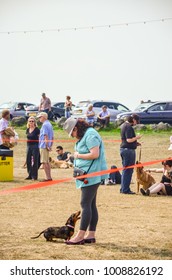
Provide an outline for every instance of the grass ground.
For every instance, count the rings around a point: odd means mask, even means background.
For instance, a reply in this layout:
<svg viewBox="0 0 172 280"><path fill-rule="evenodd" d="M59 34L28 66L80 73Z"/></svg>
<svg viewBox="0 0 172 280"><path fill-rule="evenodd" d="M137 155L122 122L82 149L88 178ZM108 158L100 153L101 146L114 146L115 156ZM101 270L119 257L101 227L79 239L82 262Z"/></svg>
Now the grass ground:
<svg viewBox="0 0 172 280"><path fill-rule="evenodd" d="M172 205L172 197L160 196L145 197L140 194L131 196L127 195L123 195L119 193L120 185L110 186L100 186L98 193L97 203L99 212L99 221L97 229L97 243L93 245L75 246L67 246L63 241L59 240L55 242L46 242L43 236L38 239L33 240L29 237L36 235L49 226L59 226L63 225L70 214L75 211L80 209L80 190L75 190L75 183L72 177L72 169L53 169L52 172L53 179L70 178L72 179L68 182L57 184L43 188L20 192L4 195L0 194L0 259L3 260L27 259L32 260L51 260L55 259L68 260L107 260L116 259L120 260L125 259L161 259L166 260L172 258L172 242L171 237L172 225L171 221ZM142 142L142 162L163 159L171 156L171 151L168 151L170 133L151 133L143 135ZM26 185L29 183L23 179L27 176L26 169L22 168L26 154L26 143L21 140L14 149L14 180L11 182L0 182L0 191ZM104 133L102 137L104 141L108 166L115 165L121 168L121 161L119 153L119 134L108 133ZM55 157L55 145L59 144L63 145L65 150L73 151L74 144L73 140L68 138L62 131L56 131L55 136L56 142L51 156ZM133 184L131 184L131 189L136 191L135 175L133 175ZM20 140L24 139L25 135L24 131L19 130ZM44 170L39 170L39 178L44 178ZM161 179L161 174L156 174L155 177L157 181ZM76 226L76 231L79 229L79 221ZM154 167L160 167L160 163L152 166Z"/></svg>

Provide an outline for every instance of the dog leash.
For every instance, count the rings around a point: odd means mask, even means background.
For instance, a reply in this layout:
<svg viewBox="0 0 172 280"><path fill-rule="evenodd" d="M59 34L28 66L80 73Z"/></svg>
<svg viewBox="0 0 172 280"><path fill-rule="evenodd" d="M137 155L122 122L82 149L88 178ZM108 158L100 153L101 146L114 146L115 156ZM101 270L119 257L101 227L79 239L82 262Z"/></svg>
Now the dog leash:
<svg viewBox="0 0 172 280"><path fill-rule="evenodd" d="M142 161L141 160L141 145L140 147L139 153L138 162Z"/></svg>

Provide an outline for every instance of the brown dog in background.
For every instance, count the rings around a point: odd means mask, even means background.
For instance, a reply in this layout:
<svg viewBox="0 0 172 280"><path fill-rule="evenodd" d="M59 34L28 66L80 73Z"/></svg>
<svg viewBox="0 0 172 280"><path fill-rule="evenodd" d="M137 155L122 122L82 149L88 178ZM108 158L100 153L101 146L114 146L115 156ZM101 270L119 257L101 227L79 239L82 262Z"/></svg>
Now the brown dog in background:
<svg viewBox="0 0 172 280"><path fill-rule="evenodd" d="M140 166L135 168L136 174L137 188L137 192L139 192L139 188L141 184L142 185L145 191L147 189L155 183L156 183L155 179L150 174L145 171L143 166ZM141 164L141 162L137 161L136 160L136 164Z"/></svg>
<svg viewBox="0 0 172 280"><path fill-rule="evenodd" d="M61 160L55 160L50 157L49 158L49 162L52 169L57 168L66 169L74 166L73 165L72 163Z"/></svg>

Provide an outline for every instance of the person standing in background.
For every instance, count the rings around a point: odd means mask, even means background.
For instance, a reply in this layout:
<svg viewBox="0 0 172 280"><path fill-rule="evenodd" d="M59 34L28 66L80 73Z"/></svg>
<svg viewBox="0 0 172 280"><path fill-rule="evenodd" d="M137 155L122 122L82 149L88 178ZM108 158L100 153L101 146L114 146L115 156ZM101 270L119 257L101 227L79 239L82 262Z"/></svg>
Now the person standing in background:
<svg viewBox="0 0 172 280"><path fill-rule="evenodd" d="M46 97L46 94L44 93L42 93L42 97L40 102L39 111L42 112L46 112L48 114L50 111L51 113L51 102L50 98Z"/></svg>
<svg viewBox="0 0 172 280"><path fill-rule="evenodd" d="M136 141L141 138L141 135L136 135L134 130L132 126L138 124L139 122L139 116L135 114L131 115L133 116L128 116L126 121L122 124L121 129L121 140L122 142L120 146L120 153L122 160L122 164L124 168L122 172L121 181L121 187L120 192L126 194L134 194L136 193L130 190L130 185L132 177L133 172L133 168L125 168L135 164L136 154L135 149L136 151L137 146L141 144Z"/></svg>
<svg viewBox="0 0 172 280"><path fill-rule="evenodd" d="M71 97L70 96L66 96L65 107L65 117L68 118L71 116L71 113L70 113L72 109L72 104Z"/></svg>
<svg viewBox="0 0 172 280"><path fill-rule="evenodd" d="M52 181L51 173L51 169L49 161L49 153L52 149L53 142L54 136L53 128L49 120L48 121L48 117L47 113L43 112L40 112L37 117L42 124L42 126L40 130L39 143L41 163L42 163L44 171L45 171L46 179L40 180L43 181Z"/></svg>
<svg viewBox="0 0 172 280"><path fill-rule="evenodd" d="M24 179L29 180L37 180L38 176L38 169L40 165L40 158L39 145L39 141L38 143L40 131L38 127L37 126L36 120L33 116L28 119L26 132L27 138L27 151L26 162L28 174L28 177Z"/></svg>

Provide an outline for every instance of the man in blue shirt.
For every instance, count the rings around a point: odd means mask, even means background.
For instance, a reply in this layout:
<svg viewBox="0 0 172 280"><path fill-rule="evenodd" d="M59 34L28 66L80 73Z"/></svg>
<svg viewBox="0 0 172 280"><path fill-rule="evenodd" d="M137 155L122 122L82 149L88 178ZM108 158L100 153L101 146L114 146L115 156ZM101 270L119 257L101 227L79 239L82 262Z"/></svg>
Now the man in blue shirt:
<svg viewBox="0 0 172 280"><path fill-rule="evenodd" d="M53 143L54 135L53 128L51 124L48 119L48 114L44 112L40 112L37 117L39 118L39 120L42 124L42 126L40 130L39 142L40 154L40 159L44 169L46 177L47 178L41 181L50 181L52 180L51 173L51 168L49 162L49 152L51 151Z"/></svg>

